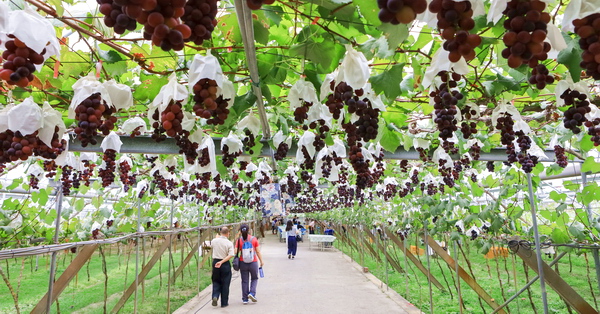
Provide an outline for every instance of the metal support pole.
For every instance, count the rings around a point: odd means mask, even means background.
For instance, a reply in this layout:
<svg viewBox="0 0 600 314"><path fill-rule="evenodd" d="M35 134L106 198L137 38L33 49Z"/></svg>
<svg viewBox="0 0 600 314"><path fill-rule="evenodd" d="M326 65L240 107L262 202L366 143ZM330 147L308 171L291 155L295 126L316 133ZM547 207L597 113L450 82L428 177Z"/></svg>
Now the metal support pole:
<svg viewBox="0 0 600 314"><path fill-rule="evenodd" d="M532 184L531 173L527 173L527 178L532 219L533 228L535 243L536 250L537 260L538 273L540 278L540 286L544 311L545 314L548 314L548 308L547 295L544 277L543 264L540 239L539 234L537 220L536 208L533 190Z"/></svg>
<svg viewBox="0 0 600 314"><path fill-rule="evenodd" d="M55 182L58 186L56 189L57 193L56 204L56 214L55 227L54 244L58 244L58 240L59 236L62 206L62 201L63 197L62 190L62 185L56 181ZM56 260L58 251L54 251L56 252L52 252L50 270L48 290L48 295L46 307L46 313L50 313L52 302L52 296L54 283L54 279L56 271Z"/></svg>
<svg viewBox="0 0 600 314"><path fill-rule="evenodd" d="M592 250L592 254L594 259L595 265L596 274L597 278L597 282L599 291L600 291L600 258L598 248ZM588 203L586 206L587 213L588 217L588 220L591 226L593 219L593 217L590 204ZM587 181L587 174L589 173L583 172L582 173L582 185L583 185L582 189L586 187Z"/></svg>
<svg viewBox="0 0 600 314"><path fill-rule="evenodd" d="M427 226L425 224L428 221L425 221L424 226L425 244L425 252L427 264L428 272L427 276L428 280L428 284L430 301L430 313L434 314L434 309L432 292L431 277L430 257L429 254L429 247L427 238L428 238Z"/></svg>
<svg viewBox="0 0 600 314"><path fill-rule="evenodd" d="M496 313L506 306L507 305L516 298L540 278L539 275L537 275L533 278L521 289L508 299L502 304L493 311L492 314ZM547 265L550 266L550 267L557 263L565 254L566 256L566 252L563 252Z"/></svg>
<svg viewBox="0 0 600 314"><path fill-rule="evenodd" d="M200 206L198 206L198 244L199 244L197 264L197 289L199 294L200 292L200 269L201 265L200 264L202 260L202 256L201 254L203 250L203 245L200 243L201 239L201 235L200 237L201 232L200 225L201 225L201 221Z"/></svg>
<svg viewBox="0 0 600 314"><path fill-rule="evenodd" d="M135 280L135 284L136 288L134 293L134 313L137 313L138 290L139 284L138 278L139 270L139 252L140 240L139 236L137 237L136 238L136 267L135 274L136 272ZM140 223L141 215L141 206L139 201L137 204L138 211L137 214L137 231L138 233L142 232L141 229L141 221Z"/></svg>

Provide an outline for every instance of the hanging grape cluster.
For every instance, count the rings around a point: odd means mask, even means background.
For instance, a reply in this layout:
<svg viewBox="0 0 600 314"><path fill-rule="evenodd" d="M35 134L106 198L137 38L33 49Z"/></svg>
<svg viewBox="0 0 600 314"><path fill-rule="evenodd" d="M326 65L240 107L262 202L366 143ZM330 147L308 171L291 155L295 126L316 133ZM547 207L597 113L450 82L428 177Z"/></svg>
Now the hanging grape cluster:
<svg viewBox="0 0 600 314"><path fill-rule="evenodd" d="M458 129L457 124L456 115L458 112L457 103L464 98L463 94L456 90L458 80L460 80L460 76L456 73L451 73L444 71L442 71L437 74L441 78L442 82L429 96L433 98L434 104L435 122L440 132L439 136L443 141L444 143L448 142L448 139L453 137L454 132Z"/></svg>
<svg viewBox="0 0 600 314"><path fill-rule="evenodd" d="M378 16L382 23L390 23L395 25L400 23L409 24L415 20L417 14L423 13L427 8L427 2L424 0L377 0L378 7L380 10Z"/></svg>
<svg viewBox="0 0 600 314"><path fill-rule="evenodd" d="M233 152L229 152L229 146L227 145L223 145L222 152L223 155L222 160L223 164L225 167L229 167L234 164L237 158L241 154L239 151Z"/></svg>
<svg viewBox="0 0 600 314"><path fill-rule="evenodd" d="M496 129L500 130L501 134L501 143L506 146L506 153L508 156L508 164L513 163L517 161L517 158L514 143L515 136L514 125L514 120L512 119L512 115L508 113L504 113L504 115L499 117L496 125Z"/></svg>
<svg viewBox="0 0 600 314"><path fill-rule="evenodd" d="M475 24L473 17L473 13L472 6L470 1L462 1L458 2L451 0L433 0L429 5L429 10L433 13L437 13L437 26L441 33L442 37L445 41L442 47L444 50L449 51L448 59L452 62L458 62L462 56L468 61L474 59L476 55L474 49L480 45L482 41L480 35L468 33L474 28Z"/></svg>
<svg viewBox="0 0 600 314"><path fill-rule="evenodd" d="M585 124L588 129L588 133L591 137L591 139L594 144L594 146L600 146L600 126L599 128L600 122L600 118L597 118L592 121L586 121Z"/></svg>
<svg viewBox="0 0 600 314"><path fill-rule="evenodd" d="M522 131L518 131L514 134L517 136L517 142L519 146L520 151L517 156L517 160L522 166L523 172L530 173L535 165L537 165L538 161L538 157L529 154L528 151L531 147L532 139Z"/></svg>
<svg viewBox="0 0 600 314"><path fill-rule="evenodd" d="M461 109L462 118L463 117L464 118L463 122L461 124L461 132L463 136L464 140L470 138L472 134L476 134L478 132L477 127L477 123L473 121L466 121L472 119L474 115L476 115L477 112L468 105Z"/></svg>
<svg viewBox="0 0 600 314"><path fill-rule="evenodd" d="M116 0L96 0L99 5L99 10L104 16L104 24L108 27L112 28L116 34L123 34L126 30L133 31L137 28L136 17L140 15L142 11L142 6L139 4L131 4L132 1Z"/></svg>
<svg viewBox="0 0 600 314"><path fill-rule="evenodd" d="M565 150L562 146L558 145L555 145L554 148L555 155L556 157L556 161L559 166L563 168L566 168L568 164L568 160L566 154L565 155Z"/></svg>
<svg viewBox="0 0 600 314"><path fill-rule="evenodd" d="M583 51L581 55L582 59L580 65L586 72L586 74L592 77L596 80L600 80L600 53L600 13L595 13L584 18L572 20L575 29L575 33L580 36L579 45Z"/></svg>
<svg viewBox="0 0 600 314"><path fill-rule="evenodd" d="M545 65L538 63L547 59L551 47L548 42L544 42L547 34L547 26L551 18L549 14L544 11L546 4L539 0L512 0L508 2L507 7L503 12L508 18L504 21L504 26L507 30L502 40L507 47L502 51L502 56L507 59L509 68L517 68L522 65L526 64L535 71L529 81L539 89L543 89L546 85L554 82L553 76L549 75L548 71Z"/></svg>
<svg viewBox="0 0 600 314"><path fill-rule="evenodd" d="M379 114L380 110L373 108L371 101L367 98L363 98L364 92L363 88L354 90L351 86L344 82L340 82L337 86L333 80L329 85L333 93L328 96L325 104L328 108L334 119L340 119L342 110L346 104L348 113L357 115L358 119L352 124L356 126L354 132L357 132L358 139L367 142L377 137L378 131Z"/></svg>
<svg viewBox="0 0 600 314"><path fill-rule="evenodd" d="M11 34L7 36L11 39L5 42L5 50L2 54L2 59L5 60L0 71L0 79L5 81L10 85L16 85L20 87L27 87L34 79L35 65L39 65L44 63L44 55L46 52L46 48L39 54L26 46L27 45Z"/></svg>
<svg viewBox="0 0 600 314"><path fill-rule="evenodd" d="M587 95L576 90L566 89L560 97L564 100L566 106L570 106L564 113L564 120L563 124L565 128L570 129L575 135L581 132L580 128L587 120L585 114L590 112L591 110L589 101L587 99Z"/></svg>
<svg viewBox="0 0 600 314"><path fill-rule="evenodd" d="M114 183L115 178L116 162L116 151L112 149L106 149L103 154L104 168L99 168L98 174L102 180L102 186L107 187Z"/></svg>
<svg viewBox="0 0 600 314"><path fill-rule="evenodd" d="M26 160L32 156L38 156L47 159L56 159L60 153L64 151L66 147L66 141L58 138L58 133L54 134L52 139L51 146L47 146L38 136L38 132L37 131L29 135L23 135L18 131L14 132L10 130L0 132L0 163L1 165L19 160ZM56 128L54 132L58 132L58 128Z"/></svg>
<svg viewBox="0 0 600 314"><path fill-rule="evenodd" d="M94 93L80 103L75 109L75 118L78 122L77 126L74 130L83 147L85 147L89 144L96 145L98 141L94 138L98 133L99 130L103 135L108 135L115 125L117 118L112 115L113 109L107 105L105 101L102 100L100 93Z"/></svg>
<svg viewBox="0 0 600 314"><path fill-rule="evenodd" d="M181 18L182 22L190 28L191 32L190 36L184 40L187 42L192 42L196 45L202 45L205 40L209 40L216 25L216 16L218 12L217 0L188 0L185 6L185 10L184 14Z"/></svg>
<svg viewBox="0 0 600 314"><path fill-rule="evenodd" d="M279 161L284 159L286 157L289 150L289 145L286 143L282 141L278 146L276 151L274 154L274 159Z"/></svg>
<svg viewBox="0 0 600 314"><path fill-rule="evenodd" d="M223 96L217 97L217 82L214 80L203 78L196 83L193 88L194 94L194 103L193 110L196 115L207 120L207 124L212 125L223 125L228 116L230 110L227 108L229 99L223 99Z"/></svg>
<svg viewBox="0 0 600 314"><path fill-rule="evenodd" d="M131 172L131 167L130 163L124 160L120 162L119 163L119 177L122 183L123 183L124 191L127 192L132 185L136 184L136 174Z"/></svg>
<svg viewBox="0 0 600 314"><path fill-rule="evenodd" d="M61 167L62 171L61 176L62 193L65 197L70 195L70 190L73 185L72 174L73 170L72 166L64 165Z"/></svg>
<svg viewBox="0 0 600 314"><path fill-rule="evenodd" d="M249 129L245 129L244 133L245 135L246 136L242 139L243 147L243 151L250 155L253 155L254 153L253 147L256 146L256 139L254 135Z"/></svg>

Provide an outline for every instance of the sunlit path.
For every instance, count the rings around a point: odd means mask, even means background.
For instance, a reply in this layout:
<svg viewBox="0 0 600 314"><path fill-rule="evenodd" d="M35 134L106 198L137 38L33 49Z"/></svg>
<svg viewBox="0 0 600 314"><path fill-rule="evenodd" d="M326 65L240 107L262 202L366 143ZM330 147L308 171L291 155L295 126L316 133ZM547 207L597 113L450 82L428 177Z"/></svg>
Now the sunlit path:
<svg viewBox="0 0 600 314"><path fill-rule="evenodd" d="M286 253L286 244L278 242L277 236L269 234L262 244L263 256L265 263L265 277L259 280L257 292L258 303L243 305L241 299L241 286L238 272L235 272L232 282L229 302L230 306L224 309L210 306L211 286L174 313L194 313L211 311L225 313L369 313L420 313L420 311L390 289L386 294L373 282L359 270L357 265L351 262L337 250L322 251L314 249L310 250L307 241L298 244L298 255L295 260L288 260Z"/></svg>

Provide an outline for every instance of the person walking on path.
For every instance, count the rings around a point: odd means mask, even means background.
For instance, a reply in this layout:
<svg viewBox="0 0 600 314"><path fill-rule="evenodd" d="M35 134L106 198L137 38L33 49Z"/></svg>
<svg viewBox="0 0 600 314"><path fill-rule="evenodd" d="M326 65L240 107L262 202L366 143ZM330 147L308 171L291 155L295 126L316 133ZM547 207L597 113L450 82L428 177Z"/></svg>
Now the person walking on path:
<svg viewBox="0 0 600 314"><path fill-rule="evenodd" d="M242 298L243 304L248 304L248 300L255 302L257 302L256 293L259 275L259 267L258 263L260 260L260 268L264 265L257 238L252 236L248 224L242 224L240 230L241 235L236 241L235 250L235 254L241 251L239 269L241 274L242 294Z"/></svg>
<svg viewBox="0 0 600 314"><path fill-rule="evenodd" d="M228 307L229 289L232 277L231 264L229 260L234 257L233 243L228 239L229 235L229 229L226 227L222 227L220 231L220 235L212 241L212 256L213 260L212 277L213 290L212 295L212 306L217 306L218 299L221 298L221 307Z"/></svg>
<svg viewBox="0 0 600 314"><path fill-rule="evenodd" d="M287 238L288 249L287 253L288 255L288 259L294 259L297 251L297 239L296 237L298 233L297 225L296 227L291 220L288 220L286 228Z"/></svg>

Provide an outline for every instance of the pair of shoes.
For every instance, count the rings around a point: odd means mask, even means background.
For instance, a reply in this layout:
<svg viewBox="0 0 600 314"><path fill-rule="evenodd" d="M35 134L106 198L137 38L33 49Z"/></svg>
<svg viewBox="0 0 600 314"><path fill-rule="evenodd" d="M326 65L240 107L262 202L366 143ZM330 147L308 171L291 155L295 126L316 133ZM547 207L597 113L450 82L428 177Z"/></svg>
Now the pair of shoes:
<svg viewBox="0 0 600 314"><path fill-rule="evenodd" d="M288 259L291 259L291 254L288 254Z"/></svg>
<svg viewBox="0 0 600 314"><path fill-rule="evenodd" d="M213 297L212 300L212 306L217 306L218 297L217 299L217 297Z"/></svg>
<svg viewBox="0 0 600 314"><path fill-rule="evenodd" d="M243 304L246 305L250 302L247 300L243 300Z"/></svg>
<svg viewBox="0 0 600 314"><path fill-rule="evenodd" d="M248 298L253 302L257 302L257 299L254 295L250 294L249 293Z"/></svg>

